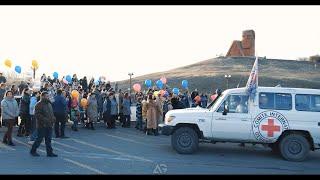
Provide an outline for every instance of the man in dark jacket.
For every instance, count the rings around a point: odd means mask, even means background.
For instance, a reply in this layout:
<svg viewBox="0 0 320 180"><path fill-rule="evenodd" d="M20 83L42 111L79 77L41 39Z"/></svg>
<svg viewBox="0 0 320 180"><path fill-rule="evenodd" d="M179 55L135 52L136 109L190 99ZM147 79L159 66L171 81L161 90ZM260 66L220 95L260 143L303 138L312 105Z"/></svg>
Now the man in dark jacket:
<svg viewBox="0 0 320 180"><path fill-rule="evenodd" d="M171 100L171 102L173 109L184 109L185 108L183 103L182 102L179 98L180 97L173 97Z"/></svg>
<svg viewBox="0 0 320 180"><path fill-rule="evenodd" d="M50 157L57 157L57 155L53 153L53 149L52 149L51 145L52 127L56 120L53 111L49 98L49 94L46 92L42 92L41 95L41 100L36 104L35 109L35 116L37 123L37 128L38 136L31 148L30 153L33 156L39 156L39 155L36 151L37 149L40 145L44 137L45 139L46 148L47 156Z"/></svg>
<svg viewBox="0 0 320 180"><path fill-rule="evenodd" d="M187 91L182 95L181 100L183 103L185 108L190 108L190 104L188 99L189 99L188 95L188 91Z"/></svg>
<svg viewBox="0 0 320 180"><path fill-rule="evenodd" d="M17 136L20 137L24 136L22 135L29 136L31 128L31 120L29 111L30 101L30 93L28 88L25 88L23 91L23 95L20 101L19 107L20 105L19 111L20 111L19 113L21 120L19 127Z"/></svg>
<svg viewBox="0 0 320 180"><path fill-rule="evenodd" d="M88 84L86 76L84 76L84 77L80 83L80 85L81 85L83 90L85 91L83 92L88 92Z"/></svg>
<svg viewBox="0 0 320 180"><path fill-rule="evenodd" d="M65 98L63 97L61 88L57 90L57 94L54 98L54 101L52 105L53 106L53 110L56 120L54 127L55 131L56 138L67 138L64 133L65 129L66 120L67 112L67 103Z"/></svg>

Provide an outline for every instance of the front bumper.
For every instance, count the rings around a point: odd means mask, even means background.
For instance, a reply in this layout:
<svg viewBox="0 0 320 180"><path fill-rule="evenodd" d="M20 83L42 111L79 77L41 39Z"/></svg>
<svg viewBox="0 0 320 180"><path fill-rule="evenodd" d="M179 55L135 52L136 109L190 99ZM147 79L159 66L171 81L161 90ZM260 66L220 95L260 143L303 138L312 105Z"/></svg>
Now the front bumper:
<svg viewBox="0 0 320 180"><path fill-rule="evenodd" d="M172 134L174 129L174 126L170 126L165 124L159 124L158 126L161 134L166 135L168 136Z"/></svg>

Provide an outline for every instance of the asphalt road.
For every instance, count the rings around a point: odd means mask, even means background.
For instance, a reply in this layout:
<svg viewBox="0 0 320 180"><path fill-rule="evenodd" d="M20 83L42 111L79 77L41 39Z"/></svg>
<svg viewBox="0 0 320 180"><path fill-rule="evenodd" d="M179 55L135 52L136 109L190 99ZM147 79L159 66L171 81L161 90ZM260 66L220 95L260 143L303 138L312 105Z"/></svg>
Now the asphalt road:
<svg viewBox="0 0 320 180"><path fill-rule="evenodd" d="M82 128L77 132L71 131L69 126L66 129L66 135L71 138L65 139L53 139L53 149L59 156L55 158L46 157L44 142L38 150L40 157L33 157L29 155L30 146L26 137L16 137L16 128L14 132L14 142L16 146L10 147L0 143L0 174L320 174L320 151L311 152L307 160L303 162L289 162L284 160L279 156L274 154L269 150L259 145L242 147L237 144L226 143L216 144L200 144L199 150L196 154L188 155L181 155L177 153L172 149L169 136L148 136L133 128L127 128L107 129L101 124L96 124L96 130L90 130ZM2 138L5 130L4 128L0 128L0 137Z"/></svg>

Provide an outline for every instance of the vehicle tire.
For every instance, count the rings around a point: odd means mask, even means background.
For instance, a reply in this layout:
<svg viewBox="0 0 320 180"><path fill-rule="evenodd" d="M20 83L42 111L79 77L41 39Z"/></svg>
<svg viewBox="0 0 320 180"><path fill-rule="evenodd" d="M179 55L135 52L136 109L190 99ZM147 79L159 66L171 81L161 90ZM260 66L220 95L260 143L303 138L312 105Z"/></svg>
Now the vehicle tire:
<svg viewBox="0 0 320 180"><path fill-rule="evenodd" d="M273 144L269 144L269 146L274 154L279 154L280 152L279 144L277 143L271 143Z"/></svg>
<svg viewBox="0 0 320 180"><path fill-rule="evenodd" d="M197 134L194 129L193 129L189 127L182 127L178 129L172 134L171 140L172 146L178 153L183 154L191 154L197 151L199 142L199 139Z"/></svg>
<svg viewBox="0 0 320 180"><path fill-rule="evenodd" d="M280 152L283 158L289 161L303 161L307 156L310 150L310 145L307 139L303 136L299 134L289 134L281 139L279 146Z"/></svg>

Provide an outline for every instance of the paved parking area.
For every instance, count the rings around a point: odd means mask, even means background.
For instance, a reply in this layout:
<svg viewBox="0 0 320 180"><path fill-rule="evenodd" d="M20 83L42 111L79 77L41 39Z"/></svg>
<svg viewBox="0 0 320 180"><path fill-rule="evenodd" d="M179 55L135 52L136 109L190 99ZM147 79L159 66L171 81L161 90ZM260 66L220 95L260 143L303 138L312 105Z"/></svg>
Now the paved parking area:
<svg viewBox="0 0 320 180"><path fill-rule="evenodd" d="M59 156L55 158L46 157L44 142L38 150L40 157L33 157L29 155L30 145L27 138L23 137L16 137L16 128L14 134L14 141L17 146L11 147L0 143L0 174L320 174L320 151L311 152L307 160L303 162L289 162L274 154L269 150L259 145L253 146L239 147L238 144L225 143L215 144L200 144L199 150L196 154L188 155L181 155L175 152L172 148L169 136L148 136L133 128L127 128L107 129L101 124L96 124L96 130L90 130L82 128L77 132L71 131L69 125L66 129L66 135L71 138L65 139L53 139L53 149ZM4 128L0 128L0 136L3 138Z"/></svg>

